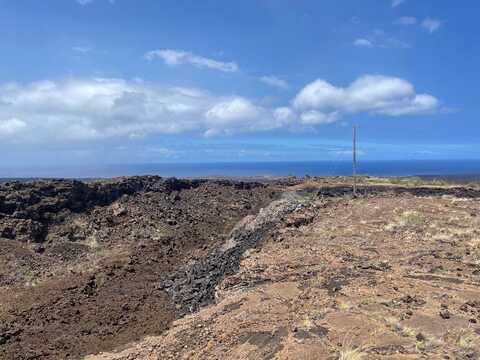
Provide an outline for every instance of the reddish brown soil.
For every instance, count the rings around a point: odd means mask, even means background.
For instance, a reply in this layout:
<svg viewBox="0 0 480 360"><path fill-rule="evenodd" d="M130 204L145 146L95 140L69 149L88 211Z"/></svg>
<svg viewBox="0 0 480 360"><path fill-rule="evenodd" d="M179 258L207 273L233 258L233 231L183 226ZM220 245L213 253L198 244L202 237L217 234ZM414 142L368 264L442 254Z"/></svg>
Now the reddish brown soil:
<svg viewBox="0 0 480 360"><path fill-rule="evenodd" d="M159 178L132 179L140 183L130 187L129 180L120 180L101 185L91 184L85 188L73 182L36 183L24 185L10 184L0 186L0 224L4 237L0 241L0 359L58 359L79 358L86 354L114 349L149 335L160 335L180 313L159 284L164 277L184 264L201 258L213 248L224 242L229 232L240 219L249 214L255 213L275 196L275 189L261 184L221 181L169 183ZM79 203L82 195L91 198L86 206L71 206L73 197ZM117 186L127 191L104 191Z"/></svg>
<svg viewBox="0 0 480 360"><path fill-rule="evenodd" d="M324 181L310 181L286 192L283 198L287 201L272 209L273 203L248 223L245 229L261 229L262 220L266 217L281 219L270 228L261 246L245 251L236 273L226 276L216 288L214 302L195 313L177 320L160 336L146 338L122 351L88 355L87 360L178 360L263 359L286 360L347 360L480 359L480 224L479 209L480 193L473 189L444 187L362 187L359 198L351 198L351 188L341 187L324 188ZM281 206L298 205L288 214L280 212Z"/></svg>

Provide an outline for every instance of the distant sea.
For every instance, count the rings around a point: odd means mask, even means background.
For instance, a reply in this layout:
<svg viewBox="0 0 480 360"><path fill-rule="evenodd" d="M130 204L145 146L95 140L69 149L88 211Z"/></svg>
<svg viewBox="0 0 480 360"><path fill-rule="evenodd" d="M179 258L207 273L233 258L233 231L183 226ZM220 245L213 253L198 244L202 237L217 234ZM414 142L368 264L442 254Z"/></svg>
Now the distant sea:
<svg viewBox="0 0 480 360"><path fill-rule="evenodd" d="M351 162L347 161L300 161L290 162L248 162L212 163L142 164L135 164L75 167L71 166L59 167L16 167L8 168L0 167L0 178L68 177L73 178L97 178L139 175L158 175L166 177L208 177L221 176L232 177L273 176L303 176L307 175L314 176L335 176L350 175L352 171ZM359 161L358 166L358 173L362 175L383 176L458 176L464 178L470 178L480 179L480 160L412 160L404 161L396 160L394 161Z"/></svg>

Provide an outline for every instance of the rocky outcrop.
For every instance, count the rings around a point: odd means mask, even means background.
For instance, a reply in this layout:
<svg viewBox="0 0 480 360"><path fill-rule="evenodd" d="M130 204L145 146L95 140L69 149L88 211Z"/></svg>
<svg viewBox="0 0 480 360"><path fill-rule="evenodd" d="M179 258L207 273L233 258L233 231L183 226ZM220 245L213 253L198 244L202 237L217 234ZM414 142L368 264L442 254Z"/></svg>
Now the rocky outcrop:
<svg viewBox="0 0 480 360"><path fill-rule="evenodd" d="M41 359L78 359L89 353L113 349L146 336L161 334L182 312L158 283L180 271L187 264L195 263L222 246L236 224L244 217L255 214L277 197L277 187L266 183L223 180L183 180L154 177L138 177L86 183L75 181L46 181L26 183L11 183L0 186L2 210L0 224L0 359L12 360ZM213 286L221 275L221 268L212 279ZM212 294L206 291L199 294L199 299L207 299L204 294ZM215 267L215 262L209 262L209 267Z"/></svg>
<svg viewBox="0 0 480 360"><path fill-rule="evenodd" d="M241 258L248 249L259 247L266 238L273 236L276 226L282 222L286 216L301 209L304 205L304 199L293 193L285 193L281 200L274 201L256 215L247 216L234 228L224 246L213 251L204 259L187 265L178 271L173 273L161 282L161 287L170 294L177 307L185 313L193 312L210 303L214 300L216 286L226 277L238 271Z"/></svg>
<svg viewBox="0 0 480 360"><path fill-rule="evenodd" d="M105 181L100 181L88 183L74 180L53 180L29 182L8 182L0 185L0 237L26 242L42 242L47 235L49 225L62 222L72 213L83 212L96 206L108 206L125 195L132 195L141 191L148 192L162 192L168 194L191 188L198 187L205 180L196 180L164 179L160 177L131 177ZM121 215L122 209L116 209L117 215Z"/></svg>

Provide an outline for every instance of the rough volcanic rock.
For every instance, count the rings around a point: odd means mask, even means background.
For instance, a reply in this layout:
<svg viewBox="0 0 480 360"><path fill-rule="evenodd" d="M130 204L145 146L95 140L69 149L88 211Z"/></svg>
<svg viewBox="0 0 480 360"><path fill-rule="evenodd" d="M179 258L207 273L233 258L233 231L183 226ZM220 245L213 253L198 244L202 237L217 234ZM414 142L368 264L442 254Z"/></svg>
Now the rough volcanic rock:
<svg viewBox="0 0 480 360"><path fill-rule="evenodd" d="M0 359L77 359L90 352L111 349L146 336L162 333L182 311L176 307L172 297L159 285L162 281L189 263L197 262L222 245L237 222L246 216L257 213L261 207L271 202L277 191L275 187L261 183L223 180L183 180L154 177L138 177L86 183L68 180L57 180L22 183L16 182L0 185Z"/></svg>
<svg viewBox="0 0 480 360"><path fill-rule="evenodd" d="M49 225L64 221L72 213L80 213L98 206L106 206L126 195L132 195L139 192L160 192L168 194L186 189L198 187L205 180L197 180L163 179L159 177L133 177L106 181L101 181L89 183L73 180L54 180L27 182L15 182L0 184L0 236L11 239L40 242L44 240L48 232ZM125 214L126 209L120 206L114 211L114 215L119 216Z"/></svg>

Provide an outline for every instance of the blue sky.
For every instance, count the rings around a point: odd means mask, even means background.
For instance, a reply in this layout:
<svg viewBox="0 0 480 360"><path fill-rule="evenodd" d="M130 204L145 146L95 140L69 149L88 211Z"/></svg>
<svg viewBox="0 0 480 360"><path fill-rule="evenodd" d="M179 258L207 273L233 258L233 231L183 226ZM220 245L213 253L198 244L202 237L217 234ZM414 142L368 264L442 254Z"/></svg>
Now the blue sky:
<svg viewBox="0 0 480 360"><path fill-rule="evenodd" d="M352 123L359 125L360 157L366 159L480 159L478 95L480 51L477 15L480 8L478 1L465 0L460 7L456 2L432 0L290 0L195 1L121 0L0 0L0 32L2 36L0 67L0 147L3 165L68 164L239 161L337 160L348 158Z"/></svg>

